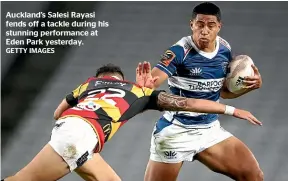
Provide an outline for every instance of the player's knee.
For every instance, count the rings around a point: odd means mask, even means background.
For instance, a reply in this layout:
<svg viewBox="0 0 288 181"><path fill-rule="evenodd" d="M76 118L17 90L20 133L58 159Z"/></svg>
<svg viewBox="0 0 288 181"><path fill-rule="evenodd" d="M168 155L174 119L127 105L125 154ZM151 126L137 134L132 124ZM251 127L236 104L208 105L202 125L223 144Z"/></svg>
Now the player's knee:
<svg viewBox="0 0 288 181"><path fill-rule="evenodd" d="M262 170L260 169L259 169L256 174L255 180L259 181L263 181L264 179L264 174Z"/></svg>
<svg viewBox="0 0 288 181"><path fill-rule="evenodd" d="M121 178L118 176L114 176L116 177L112 177L107 180L108 181L121 181Z"/></svg>
<svg viewBox="0 0 288 181"><path fill-rule="evenodd" d="M24 170L20 170L20 171L16 173L13 177L14 179L12 180L19 181L37 181L41 180L38 175L39 174L34 174L30 172Z"/></svg>
<svg viewBox="0 0 288 181"><path fill-rule="evenodd" d="M11 176L8 177L3 180L6 181L25 181L23 180L28 181L33 181L33 178L28 177L24 177L20 176L17 172L15 175Z"/></svg>
<svg viewBox="0 0 288 181"><path fill-rule="evenodd" d="M107 181L121 181L121 178L117 175L115 175L113 176L108 177L104 180Z"/></svg>
<svg viewBox="0 0 288 181"><path fill-rule="evenodd" d="M121 181L121 178L117 175L113 176L106 176L106 178L102 178L103 181ZM97 177L92 177L94 178L91 177L87 180L92 181L98 181Z"/></svg>
<svg viewBox="0 0 288 181"><path fill-rule="evenodd" d="M253 180L258 181L263 181L264 179L264 175L261 169L259 168L254 171L253 172L251 181L255 181Z"/></svg>
<svg viewBox="0 0 288 181"><path fill-rule="evenodd" d="M101 179L104 181L121 181L121 178L119 176L111 177L112 176ZM99 180L95 177L90 177L85 180L92 181L97 181Z"/></svg>
<svg viewBox="0 0 288 181"><path fill-rule="evenodd" d="M260 168L258 169L253 169L244 171L241 173L236 177L237 179L235 180L240 181L262 181L264 180L264 176L263 172Z"/></svg>
<svg viewBox="0 0 288 181"><path fill-rule="evenodd" d="M113 181L122 181L120 177L118 176L114 178Z"/></svg>

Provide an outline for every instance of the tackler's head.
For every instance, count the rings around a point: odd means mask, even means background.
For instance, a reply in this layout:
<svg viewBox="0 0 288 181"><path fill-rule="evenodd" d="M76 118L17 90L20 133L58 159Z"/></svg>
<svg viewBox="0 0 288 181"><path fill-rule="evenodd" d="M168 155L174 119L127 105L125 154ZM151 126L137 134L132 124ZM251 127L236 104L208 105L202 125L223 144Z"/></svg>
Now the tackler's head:
<svg viewBox="0 0 288 181"><path fill-rule="evenodd" d="M112 76L116 78L118 78L122 80L124 80L124 74L120 67L110 63L105 65L104 65L101 67L97 69L96 74L95 76L98 77L108 76Z"/></svg>

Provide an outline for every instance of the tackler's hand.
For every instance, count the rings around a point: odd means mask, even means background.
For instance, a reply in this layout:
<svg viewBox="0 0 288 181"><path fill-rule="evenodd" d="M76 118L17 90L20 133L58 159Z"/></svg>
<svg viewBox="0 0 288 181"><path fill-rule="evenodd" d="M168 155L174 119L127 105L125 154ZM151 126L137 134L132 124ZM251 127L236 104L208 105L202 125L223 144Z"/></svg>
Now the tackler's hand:
<svg viewBox="0 0 288 181"><path fill-rule="evenodd" d="M140 62L137 67L136 70L136 82L141 86L147 87L153 89L155 83L159 77L152 77L151 70L151 66L149 62L144 61L143 63Z"/></svg>

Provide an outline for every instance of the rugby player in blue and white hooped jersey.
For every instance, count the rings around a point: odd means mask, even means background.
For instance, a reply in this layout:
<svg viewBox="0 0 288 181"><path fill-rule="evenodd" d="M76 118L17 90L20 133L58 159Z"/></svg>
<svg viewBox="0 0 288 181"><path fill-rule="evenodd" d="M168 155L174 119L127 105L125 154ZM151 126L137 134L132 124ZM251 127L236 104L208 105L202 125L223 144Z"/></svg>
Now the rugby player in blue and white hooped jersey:
<svg viewBox="0 0 288 181"><path fill-rule="evenodd" d="M254 156L246 145L230 133L221 128L217 114L208 114L188 112L171 112L167 111L157 122L152 135L150 152L151 152L145 175L145 181L175 181L182 165L184 161L192 161L196 159L204 164L213 171L223 174L237 181L263 181L263 174ZM155 84L155 88L159 86L168 78L169 88L173 94L186 97L206 99L215 101L219 101L220 97L225 98L236 98L252 90L259 88L262 84L262 80L257 68L253 65L255 76L245 78L247 91L242 94L236 95L228 91L224 83L227 72L227 66L232 59L232 55L230 46L225 40L218 36L221 26L221 11L216 5L206 2L200 4L194 8L192 18L190 25L192 32L192 36L184 37L166 51L161 60L152 71L152 77L160 77Z"/></svg>

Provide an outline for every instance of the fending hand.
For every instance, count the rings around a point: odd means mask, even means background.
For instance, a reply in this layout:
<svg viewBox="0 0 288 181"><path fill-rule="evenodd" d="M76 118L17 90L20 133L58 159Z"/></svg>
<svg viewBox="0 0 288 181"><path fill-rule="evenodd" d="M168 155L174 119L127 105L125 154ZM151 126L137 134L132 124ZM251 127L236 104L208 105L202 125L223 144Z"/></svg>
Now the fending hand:
<svg viewBox="0 0 288 181"><path fill-rule="evenodd" d="M240 119L244 119L248 121L252 124L262 126L262 123L248 111L239 109L235 109L234 112L233 116Z"/></svg>
<svg viewBox="0 0 288 181"><path fill-rule="evenodd" d="M136 69L136 83L141 86L153 89L156 81L157 81L159 77L152 77L151 70L151 64L149 62L145 61L142 63L141 61L138 65Z"/></svg>

